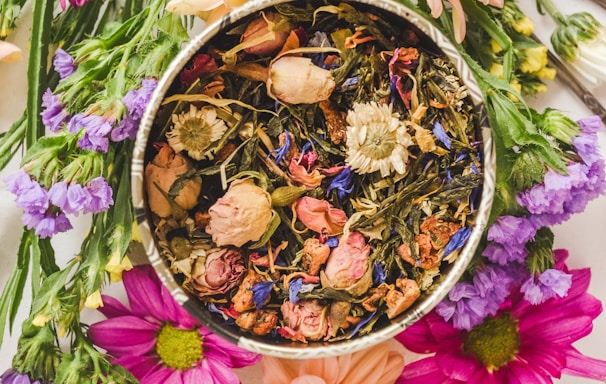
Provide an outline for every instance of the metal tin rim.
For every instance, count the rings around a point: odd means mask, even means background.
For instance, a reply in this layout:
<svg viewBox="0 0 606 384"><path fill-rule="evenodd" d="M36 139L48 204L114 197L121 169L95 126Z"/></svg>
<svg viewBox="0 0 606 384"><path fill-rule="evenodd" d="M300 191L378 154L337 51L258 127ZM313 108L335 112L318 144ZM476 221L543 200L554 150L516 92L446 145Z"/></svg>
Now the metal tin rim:
<svg viewBox="0 0 606 384"><path fill-rule="evenodd" d="M427 20L405 6L390 0L345 0L348 2L365 4L372 7L379 8L409 21L434 41L455 65L475 105L478 124L483 139L484 175L482 194L471 236L463 248L458 258L452 265L450 270L432 293L426 298L417 300L412 307L390 324L367 335L349 340L332 343L290 344L275 344L254 339L213 323L209 313L201 308L197 300L191 299L177 283L157 250L147 216L144 195L144 158L149 134L154 120L165 94L180 71L197 51L213 37L230 25L256 12L280 3L291 2L291 0L251 0L214 23L209 25L199 34L188 43L171 63L155 89L147 106L138 132L133 152L131 178L132 182L132 198L136 216L147 257L163 283L180 305L184 306L189 312L212 331L246 349L254 352L278 357L302 359L335 356L360 350L390 339L432 310L448 293L462 275L472 258L487 224L495 191L495 173L496 163L491 131L481 91L469 68L452 43L435 27Z"/></svg>

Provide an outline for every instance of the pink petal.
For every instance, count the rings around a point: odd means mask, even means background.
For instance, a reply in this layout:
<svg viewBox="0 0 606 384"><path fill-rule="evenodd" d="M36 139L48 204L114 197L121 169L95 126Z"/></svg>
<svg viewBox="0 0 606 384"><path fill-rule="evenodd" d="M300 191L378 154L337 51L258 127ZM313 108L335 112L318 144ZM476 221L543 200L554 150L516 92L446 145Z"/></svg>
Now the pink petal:
<svg viewBox="0 0 606 384"><path fill-rule="evenodd" d="M140 317L146 317L151 316L156 319L163 321L170 321L169 315L165 309L162 294L162 285L152 266L146 265L138 266L129 271L123 273L123 281L128 297L133 314Z"/></svg>
<svg viewBox="0 0 606 384"><path fill-rule="evenodd" d="M158 356L140 356L126 355L113 360L112 363L117 365L121 365L134 375L139 380L157 370L161 368L162 364Z"/></svg>
<svg viewBox="0 0 606 384"><path fill-rule="evenodd" d="M150 373L141 379L141 383L150 384L185 384L181 376L180 372L170 368L165 367Z"/></svg>
<svg viewBox="0 0 606 384"><path fill-rule="evenodd" d="M528 365L518 361L512 361L504 368L495 371L495 382L506 384L527 384L531 383L536 384L552 384L552 380L549 376L541 374Z"/></svg>
<svg viewBox="0 0 606 384"><path fill-rule="evenodd" d="M214 379L213 383L220 384L237 384L241 382L235 372L230 368L229 368L215 360L211 359L203 359L200 370L202 369L208 372L210 376Z"/></svg>
<svg viewBox="0 0 606 384"><path fill-rule="evenodd" d="M578 316L573 318L564 318L552 323L544 323L538 326L530 327L522 333L522 337L528 336L540 340L546 340L558 344L569 346L570 344L591 333L593 318L586 316Z"/></svg>
<svg viewBox="0 0 606 384"><path fill-rule="evenodd" d="M396 383L397 384L434 384L453 383L458 381L453 381L443 374L441 370L438 366L435 357L429 357L407 364L405 367L402 374Z"/></svg>
<svg viewBox="0 0 606 384"><path fill-rule="evenodd" d="M156 335L159 329L158 327L134 316L126 316L105 320L91 325L88 331L88 335L95 345L105 349L110 353L119 357L125 355L136 355L141 356L153 349L156 342Z"/></svg>
<svg viewBox="0 0 606 384"><path fill-rule="evenodd" d="M600 360L585 356L575 349L573 348L568 348L566 354L566 367L561 371L565 374L579 377L583 377L601 381L606 381L606 361Z"/></svg>
<svg viewBox="0 0 606 384"><path fill-rule="evenodd" d="M446 376L456 380L467 381L472 377L476 370L481 368L475 357L473 360L459 349L455 350L452 350L448 353L436 353L435 359L438 365Z"/></svg>
<svg viewBox="0 0 606 384"><path fill-rule="evenodd" d="M102 295L103 307L99 307L97 310L101 313L108 318L112 318L124 316L128 316L132 314L131 311L118 300L112 296Z"/></svg>
<svg viewBox="0 0 606 384"><path fill-rule="evenodd" d="M235 368L239 368L255 364L261 359L261 355L246 350L214 334L210 333L204 336L204 353L207 358L216 360L229 367Z"/></svg>
<svg viewBox="0 0 606 384"><path fill-rule="evenodd" d="M464 40L466 32L466 23L464 11L462 6L459 0L448 0L452 5L452 15L454 30L455 39L457 43L461 43Z"/></svg>
<svg viewBox="0 0 606 384"><path fill-rule="evenodd" d="M544 373L557 378L561 377L561 370L565 367L566 359L564 354L565 350L559 349L549 342L536 340L530 341L524 340L518 353L519 358L524 361L530 366L538 370L544 371Z"/></svg>

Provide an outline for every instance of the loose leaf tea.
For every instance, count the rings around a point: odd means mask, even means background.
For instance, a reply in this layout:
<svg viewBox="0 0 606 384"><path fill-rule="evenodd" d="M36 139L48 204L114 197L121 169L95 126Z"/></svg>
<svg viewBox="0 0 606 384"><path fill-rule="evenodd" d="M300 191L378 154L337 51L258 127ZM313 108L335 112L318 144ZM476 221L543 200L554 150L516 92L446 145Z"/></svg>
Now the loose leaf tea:
<svg viewBox="0 0 606 384"><path fill-rule="evenodd" d="M482 149L474 107L452 62L430 41L412 25L381 10L357 4L296 1L266 9L247 18L213 38L198 51L178 76L156 117L148 151L146 184L156 241L162 255L182 287L227 324L258 336L304 342L341 340L371 332L374 327L402 314L425 292L430 293L470 237L482 184Z"/></svg>

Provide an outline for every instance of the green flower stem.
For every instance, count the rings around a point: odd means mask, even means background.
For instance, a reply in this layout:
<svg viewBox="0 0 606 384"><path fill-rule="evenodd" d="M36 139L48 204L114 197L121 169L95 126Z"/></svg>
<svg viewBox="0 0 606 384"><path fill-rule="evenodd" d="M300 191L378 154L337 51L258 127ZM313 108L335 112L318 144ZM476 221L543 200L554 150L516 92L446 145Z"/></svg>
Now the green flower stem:
<svg viewBox="0 0 606 384"><path fill-rule="evenodd" d="M537 0L537 4L539 9L544 8L547 12L558 24L562 25L566 25L566 19L560 11L552 0Z"/></svg>
<svg viewBox="0 0 606 384"><path fill-rule="evenodd" d="M27 116L26 148L32 146L45 132L45 128L42 123L40 114L41 110L42 96L47 87L48 59L48 48L51 37L50 30L53 17L54 0L38 0L33 3L33 14L32 33L30 43L30 53L28 67Z"/></svg>

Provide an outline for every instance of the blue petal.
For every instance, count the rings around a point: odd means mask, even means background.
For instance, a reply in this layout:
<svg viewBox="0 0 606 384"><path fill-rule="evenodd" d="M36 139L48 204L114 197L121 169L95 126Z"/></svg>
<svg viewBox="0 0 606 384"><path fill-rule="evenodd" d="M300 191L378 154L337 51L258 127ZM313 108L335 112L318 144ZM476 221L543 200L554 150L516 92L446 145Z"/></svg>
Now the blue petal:
<svg viewBox="0 0 606 384"><path fill-rule="evenodd" d="M251 290L253 291L252 301L255 303L257 311L262 308L267 298L271 292L274 282L272 281L261 281L253 286Z"/></svg>
<svg viewBox="0 0 606 384"><path fill-rule="evenodd" d="M470 227L463 227L457 231L451 238L444 249L444 253L443 257L445 257L456 250L462 247L470 237L472 231Z"/></svg>
<svg viewBox="0 0 606 384"><path fill-rule="evenodd" d="M438 140L445 145L445 147L449 149L449 150L452 149L452 146L450 138L446 132L443 126L440 122L436 120L434 124L433 133Z"/></svg>
<svg viewBox="0 0 606 384"><path fill-rule="evenodd" d="M298 278L291 280L289 284L289 301L294 304L298 303L299 301L298 294L300 290L303 285L303 281L302 278Z"/></svg>

